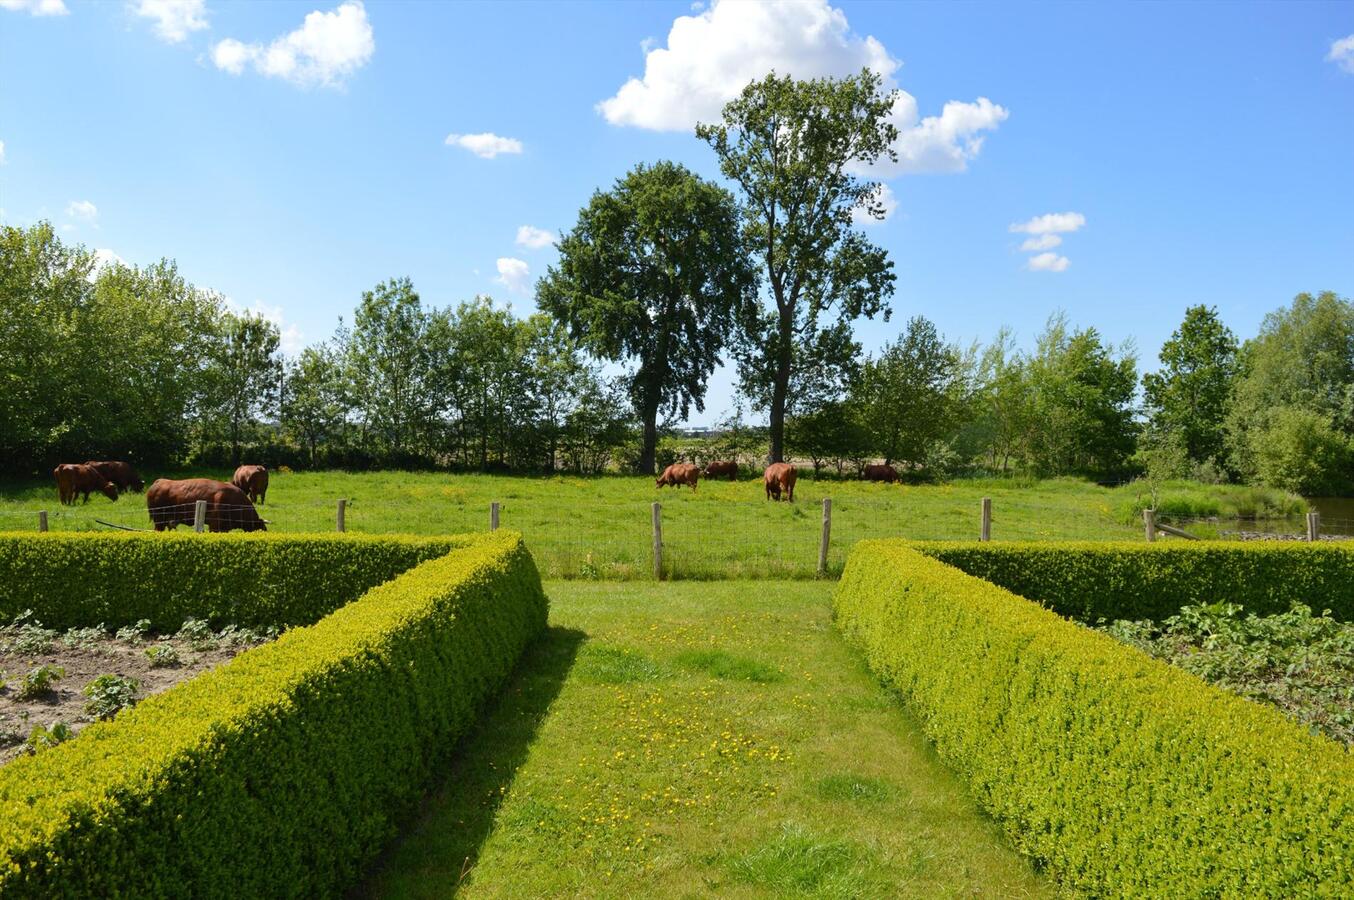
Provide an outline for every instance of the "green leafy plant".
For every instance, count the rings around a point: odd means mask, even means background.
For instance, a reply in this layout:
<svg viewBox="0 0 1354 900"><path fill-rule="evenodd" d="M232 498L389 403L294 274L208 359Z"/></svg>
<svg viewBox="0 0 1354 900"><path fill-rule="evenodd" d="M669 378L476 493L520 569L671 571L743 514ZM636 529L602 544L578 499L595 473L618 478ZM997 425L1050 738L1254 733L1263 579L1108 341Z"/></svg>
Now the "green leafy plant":
<svg viewBox="0 0 1354 900"><path fill-rule="evenodd" d="M151 628L151 620L143 618L130 625L118 629L115 636L118 640L133 643L138 643L146 637Z"/></svg>
<svg viewBox="0 0 1354 900"><path fill-rule="evenodd" d="M77 627L68 629L60 638L62 645L68 648L89 649L107 637L107 631L101 623L100 625L93 627Z"/></svg>
<svg viewBox="0 0 1354 900"><path fill-rule="evenodd" d="M1119 620L1101 628L1115 637L1229 691L1274 706L1311 729L1350 746L1354 740L1354 625L1333 620L1328 611L1317 617L1307 605L1294 604L1288 613L1269 616L1248 615L1240 604L1223 602L1183 607L1179 614L1160 622Z"/></svg>
<svg viewBox="0 0 1354 900"><path fill-rule="evenodd" d="M151 668L171 668L180 665L182 661L179 652L172 644L160 643L146 648L144 652L150 662Z"/></svg>
<svg viewBox="0 0 1354 900"><path fill-rule="evenodd" d="M104 674L96 677L86 684L82 692L88 701L85 706L85 712L96 719L107 719L112 717L119 711L135 704L139 696L140 686L138 682L131 678L114 674Z"/></svg>
<svg viewBox="0 0 1354 900"><path fill-rule="evenodd" d="M17 695L20 699L31 699L43 696L51 692L56 681L60 680L65 674L65 667L49 664L43 664L32 669L23 676Z"/></svg>
<svg viewBox="0 0 1354 900"><path fill-rule="evenodd" d="M217 636L205 619L187 618L176 635L178 639L186 641L193 650L200 651L214 649L218 646Z"/></svg>
<svg viewBox="0 0 1354 900"><path fill-rule="evenodd" d="M49 726L38 725L33 728L28 737L26 742L30 751L34 753L54 747L74 737L74 731L68 724L58 721Z"/></svg>
<svg viewBox="0 0 1354 900"><path fill-rule="evenodd" d="M58 633L54 630L45 628L36 620L32 609L24 609L15 616L11 624L0 630L0 637L4 637L0 644L0 649L24 655L38 655L49 651Z"/></svg>

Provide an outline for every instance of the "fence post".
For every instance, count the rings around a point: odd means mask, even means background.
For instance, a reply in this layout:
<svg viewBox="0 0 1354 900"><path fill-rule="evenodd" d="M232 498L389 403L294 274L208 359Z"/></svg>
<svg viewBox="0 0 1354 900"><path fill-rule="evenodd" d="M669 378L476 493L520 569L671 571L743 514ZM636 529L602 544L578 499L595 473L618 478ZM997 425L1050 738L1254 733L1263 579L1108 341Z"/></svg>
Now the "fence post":
<svg viewBox="0 0 1354 900"><path fill-rule="evenodd" d="M1307 528L1306 540L1310 542L1314 542L1319 540L1320 524L1320 516L1319 512L1308 512L1306 518L1306 530Z"/></svg>
<svg viewBox="0 0 1354 900"><path fill-rule="evenodd" d="M992 500L989 498L982 498L981 505L981 518L980 541L991 541L991 535Z"/></svg>
<svg viewBox="0 0 1354 900"><path fill-rule="evenodd" d="M341 498L337 500L336 517L336 532L345 532L346 528L346 498Z"/></svg>
<svg viewBox="0 0 1354 900"><path fill-rule="evenodd" d="M831 511L832 503L831 498L825 497L822 502L822 526L817 568L817 573L820 577L826 574L828 553L830 541L831 521Z"/></svg>
<svg viewBox="0 0 1354 900"><path fill-rule="evenodd" d="M38 512L38 528L39 532L48 532L48 515L47 511L43 510Z"/></svg>
<svg viewBox="0 0 1354 900"><path fill-rule="evenodd" d="M653 549L654 575L656 580L662 580L662 541L661 518L661 504L657 502L652 502Z"/></svg>
<svg viewBox="0 0 1354 900"><path fill-rule="evenodd" d="M490 530L495 531L499 529L500 513L500 505L498 501L492 501L490 507Z"/></svg>
<svg viewBox="0 0 1354 900"><path fill-rule="evenodd" d="M199 500L195 502L194 521L193 527L195 532L201 533L204 529L206 506L206 500Z"/></svg>
<svg viewBox="0 0 1354 900"><path fill-rule="evenodd" d="M1145 528L1146 541L1153 542L1156 540L1156 528L1155 511L1152 509L1143 509L1143 516Z"/></svg>

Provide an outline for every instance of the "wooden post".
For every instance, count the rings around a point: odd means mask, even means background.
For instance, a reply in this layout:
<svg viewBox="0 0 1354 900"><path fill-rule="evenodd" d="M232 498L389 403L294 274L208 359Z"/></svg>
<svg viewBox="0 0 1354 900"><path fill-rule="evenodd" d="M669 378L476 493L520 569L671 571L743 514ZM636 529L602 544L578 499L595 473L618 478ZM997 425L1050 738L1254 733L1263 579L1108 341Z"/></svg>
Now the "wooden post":
<svg viewBox="0 0 1354 900"><path fill-rule="evenodd" d="M336 517L336 532L346 532L346 498L341 498L337 500Z"/></svg>
<svg viewBox="0 0 1354 900"><path fill-rule="evenodd" d="M1306 516L1306 540L1310 542L1314 542L1319 540L1320 524L1320 514L1317 512L1308 512Z"/></svg>
<svg viewBox="0 0 1354 900"><path fill-rule="evenodd" d="M817 573L820 577L826 574L828 553L830 541L831 521L831 510L832 502L830 498L824 498L822 502L822 526L817 568Z"/></svg>
<svg viewBox="0 0 1354 900"><path fill-rule="evenodd" d="M204 531L206 508L206 500L199 500L195 502L194 523L194 531L200 533Z"/></svg>
<svg viewBox="0 0 1354 900"><path fill-rule="evenodd" d="M991 536L992 502L990 498L982 498L981 505L981 518L980 541L991 541Z"/></svg>
<svg viewBox="0 0 1354 900"><path fill-rule="evenodd" d="M1144 509L1143 512L1146 540L1153 543L1156 539L1156 530L1155 511L1152 509Z"/></svg>
<svg viewBox="0 0 1354 900"><path fill-rule="evenodd" d="M38 528L39 532L48 532L48 512L44 510L38 512Z"/></svg>
<svg viewBox="0 0 1354 900"><path fill-rule="evenodd" d="M492 501L490 507L490 530L495 531L499 529L500 515L500 505L498 501Z"/></svg>
<svg viewBox="0 0 1354 900"><path fill-rule="evenodd" d="M653 553L654 575L657 580L661 580L663 576L662 571L662 541L661 518L661 504L653 501L652 506Z"/></svg>

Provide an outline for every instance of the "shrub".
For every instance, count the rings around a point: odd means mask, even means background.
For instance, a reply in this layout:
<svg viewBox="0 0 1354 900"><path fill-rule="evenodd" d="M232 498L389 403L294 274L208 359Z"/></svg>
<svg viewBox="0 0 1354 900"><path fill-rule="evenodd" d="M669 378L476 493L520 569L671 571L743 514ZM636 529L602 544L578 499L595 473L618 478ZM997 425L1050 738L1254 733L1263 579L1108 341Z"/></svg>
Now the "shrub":
<svg viewBox="0 0 1354 900"><path fill-rule="evenodd" d="M243 626L308 625L415 565L473 541L473 537L419 538L397 536L248 534L156 534L0 533L0 622L31 608L47 627L63 629L102 622L113 630L145 620L159 633L175 633L189 617Z"/></svg>
<svg viewBox="0 0 1354 900"><path fill-rule="evenodd" d="M146 648L144 652L148 659L151 668L172 668L181 664L181 656L172 644L162 643Z"/></svg>
<svg viewBox="0 0 1354 900"><path fill-rule="evenodd" d="M915 545L920 551L1044 605L1065 616L1091 624L1120 619L1164 620L1187 606L1212 603L1222 598L1241 604L1246 611L1262 615L1284 614L1296 603L1311 603L1330 610L1337 621L1354 621L1354 549L1335 543L1263 542L1133 543L1125 542L993 543L938 542Z"/></svg>
<svg viewBox="0 0 1354 900"><path fill-rule="evenodd" d="M1265 484L1310 496L1339 493L1349 490L1350 482L1348 472L1351 456L1350 441L1332 426L1327 417L1315 411L1293 407L1284 407L1275 411L1268 427L1251 433L1251 451L1258 479Z"/></svg>
<svg viewBox="0 0 1354 900"><path fill-rule="evenodd" d="M975 797L1006 829L1020 849L1048 868L1071 892L1091 896L1340 896L1354 879L1354 764L1341 746L1303 732L1275 711L1205 685L1195 678L896 541L869 541L856 545L834 597L835 621L880 678L901 693L943 759L967 780ZM1212 556L1214 563L1246 558Z"/></svg>
<svg viewBox="0 0 1354 900"><path fill-rule="evenodd" d="M141 703L108 722L97 723L57 751L14 761L0 770L0 894L7 897L268 895L323 896L339 894L362 872L443 765L483 702L502 684L527 641L545 627L547 605L534 564L517 534L503 532L458 542L460 549L423 563L309 627L302 627Z"/></svg>

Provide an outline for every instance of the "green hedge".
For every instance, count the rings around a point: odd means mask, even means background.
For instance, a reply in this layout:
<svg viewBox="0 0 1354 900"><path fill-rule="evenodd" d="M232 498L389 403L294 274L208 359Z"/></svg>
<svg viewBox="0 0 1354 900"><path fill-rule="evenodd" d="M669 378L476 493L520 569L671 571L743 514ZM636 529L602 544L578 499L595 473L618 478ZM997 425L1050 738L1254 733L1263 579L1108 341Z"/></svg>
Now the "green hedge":
<svg viewBox="0 0 1354 900"><path fill-rule="evenodd" d="M87 730L71 742L0 768L0 897L334 896L352 884L392 834L394 823L409 813L487 697L501 686L526 643L546 625L547 604L534 563L515 533L497 532L418 566L309 627L299 628Z"/></svg>
<svg viewBox="0 0 1354 900"><path fill-rule="evenodd" d="M868 541L853 550L834 598L836 622L884 682L899 690L944 760L967 780L975 797L1006 829L1020 849L1045 866L1071 891L1090 896L1248 897L1349 896L1354 884L1354 764L1342 746L1304 732L1276 711L1224 692L983 580L968 575L902 542Z"/></svg>
<svg viewBox="0 0 1354 900"><path fill-rule="evenodd" d="M0 533L0 624L29 608L45 626L59 629L100 624L115 628L148 618L157 630L177 630L186 617L207 618L217 625L308 625L415 565L466 544L468 537L430 539L396 536L248 534L158 534Z"/></svg>
<svg viewBox="0 0 1354 900"><path fill-rule="evenodd" d="M1041 602L1060 614L1093 624L1100 619L1163 620L1187 605L1228 601L1263 616L1288 612L1294 602L1305 603L1318 612L1327 608L1340 621L1354 621L1354 548L1341 543L1253 542L1148 543L1109 542L1008 543L940 542L914 545L924 553L1027 598Z"/></svg>

